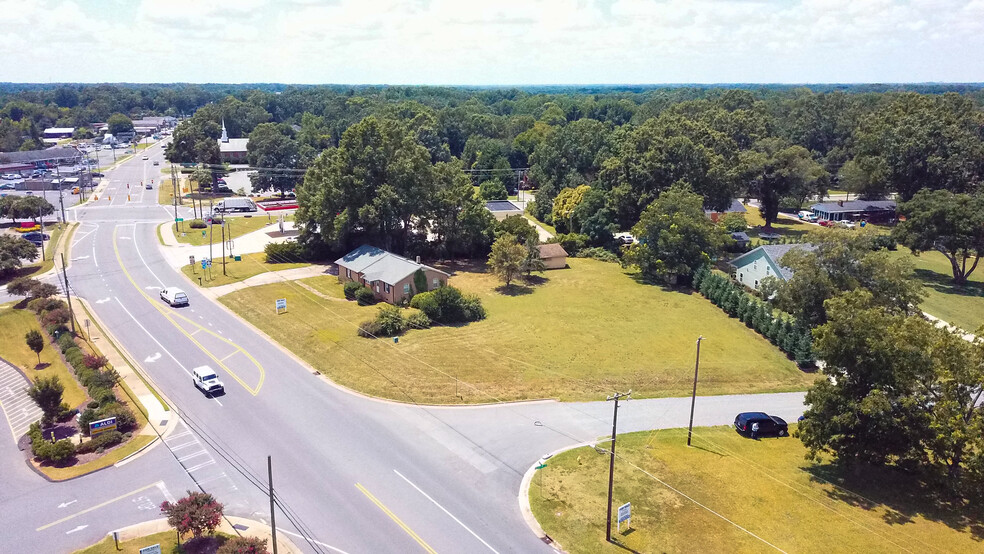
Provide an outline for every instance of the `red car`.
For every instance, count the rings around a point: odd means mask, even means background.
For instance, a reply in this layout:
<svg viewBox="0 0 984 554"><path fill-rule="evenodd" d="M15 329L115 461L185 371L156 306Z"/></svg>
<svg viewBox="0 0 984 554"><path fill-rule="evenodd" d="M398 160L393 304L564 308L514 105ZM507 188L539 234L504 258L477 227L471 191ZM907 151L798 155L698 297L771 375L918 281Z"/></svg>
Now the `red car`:
<svg viewBox="0 0 984 554"><path fill-rule="evenodd" d="M828 227L833 225L833 221L823 219L818 221L818 224L821 226Z"/></svg>

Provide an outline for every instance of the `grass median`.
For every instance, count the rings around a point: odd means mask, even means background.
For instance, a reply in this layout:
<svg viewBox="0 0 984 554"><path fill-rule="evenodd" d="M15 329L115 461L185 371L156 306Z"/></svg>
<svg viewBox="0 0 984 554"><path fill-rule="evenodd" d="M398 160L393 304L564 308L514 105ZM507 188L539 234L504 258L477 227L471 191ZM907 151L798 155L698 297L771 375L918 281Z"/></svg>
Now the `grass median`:
<svg viewBox="0 0 984 554"><path fill-rule="evenodd" d="M517 288L511 296L498 292L500 283L487 272L459 270L449 284L480 297L489 314L485 320L463 326L410 330L396 345L389 339L367 339L356 336L356 325L375 316L377 308L343 300L342 290L335 277L316 277L301 281L325 297L316 295L295 282L253 287L224 296L219 300L338 383L372 395L400 400L442 404L545 398L568 400L598 400L615 390L632 388L637 397L678 396L690 394L697 335L707 337L701 352L701 394L719 394L804 390L813 379L757 334L698 295L641 284L616 264L571 258L569 269L546 272L540 285ZM287 298L288 312L275 316L273 307L277 298Z"/></svg>
<svg viewBox="0 0 984 554"><path fill-rule="evenodd" d="M933 503L911 478L885 469L861 471L848 475L826 463L817 464L804 460L805 448L797 438L750 440L739 435L730 427L695 428L693 448L686 447L687 429L624 434L618 437L613 494L615 507L631 501L631 527L617 534L614 521L611 532L618 545L605 542L605 530L609 453L585 446L553 456L533 477L528 492L533 513L545 531L569 553L680 552L888 552L911 551L971 552L980 550L981 513L966 507L946 508Z"/></svg>
<svg viewBox="0 0 984 554"><path fill-rule="evenodd" d="M206 272L201 267L199 263L194 266L185 263L180 270L194 282L198 282L202 278L201 283L203 287L215 287L235 283L266 272L287 270L309 266L309 263L267 263L265 254L261 252L242 255L240 261L226 260L226 274L223 274L221 255L221 244L219 244L215 253L217 257L213 259L212 267Z"/></svg>
<svg viewBox="0 0 984 554"><path fill-rule="evenodd" d="M233 240L247 234L277 223L277 219L263 215L252 215L254 216L226 217L226 240ZM172 230L179 243L196 246L209 245L208 229L191 229L186 221L181 224L181 232L177 228L177 223L171 223ZM213 231L212 242L221 246L222 235L220 228L216 227ZM292 220L292 214L287 220Z"/></svg>

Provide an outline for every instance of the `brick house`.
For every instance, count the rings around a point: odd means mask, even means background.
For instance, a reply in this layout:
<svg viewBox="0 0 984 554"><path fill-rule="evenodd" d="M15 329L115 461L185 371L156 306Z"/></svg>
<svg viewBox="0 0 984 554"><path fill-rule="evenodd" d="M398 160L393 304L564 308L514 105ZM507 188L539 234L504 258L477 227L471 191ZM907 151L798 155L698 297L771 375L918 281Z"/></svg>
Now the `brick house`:
<svg viewBox="0 0 984 554"><path fill-rule="evenodd" d="M392 304L396 304L418 292L414 283L415 274L419 270L423 271L427 282L427 290L432 290L446 284L449 274L421 263L405 258L370 245L362 245L337 260L339 282L357 281L369 287L378 299Z"/></svg>

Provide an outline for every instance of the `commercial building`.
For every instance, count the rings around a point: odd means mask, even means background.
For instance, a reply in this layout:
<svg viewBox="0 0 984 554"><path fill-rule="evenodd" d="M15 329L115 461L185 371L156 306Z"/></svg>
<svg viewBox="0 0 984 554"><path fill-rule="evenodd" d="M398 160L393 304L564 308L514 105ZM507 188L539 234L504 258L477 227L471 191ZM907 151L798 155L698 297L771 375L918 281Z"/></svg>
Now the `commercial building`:
<svg viewBox="0 0 984 554"><path fill-rule="evenodd" d="M223 119L222 126L222 133L221 137L218 141L221 161L228 163L246 163L248 143L249 138L229 138Z"/></svg>
<svg viewBox="0 0 984 554"><path fill-rule="evenodd" d="M37 168L80 163L84 155L78 149L67 147L54 147L49 149L14 152L0 152L0 164L30 164Z"/></svg>
<svg viewBox="0 0 984 554"><path fill-rule="evenodd" d="M70 138L74 135L75 127L67 127L63 128L53 127L51 128L46 128L43 132L43 138L45 142L52 141L56 142L61 139Z"/></svg>
<svg viewBox="0 0 984 554"><path fill-rule="evenodd" d="M414 261L370 245L362 245L334 262L339 266L338 276L339 282L356 281L370 288L378 300L396 304L403 300L408 300L416 293L425 291L416 290L415 278L418 271L422 272L426 280L427 291L446 285L449 274L419 262L419 258Z"/></svg>

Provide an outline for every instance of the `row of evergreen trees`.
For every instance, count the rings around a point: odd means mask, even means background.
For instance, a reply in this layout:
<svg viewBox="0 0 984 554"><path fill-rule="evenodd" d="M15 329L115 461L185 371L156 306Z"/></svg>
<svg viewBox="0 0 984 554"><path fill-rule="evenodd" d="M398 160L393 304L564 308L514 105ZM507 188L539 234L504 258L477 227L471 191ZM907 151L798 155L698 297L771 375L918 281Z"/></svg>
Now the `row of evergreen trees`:
<svg viewBox="0 0 984 554"><path fill-rule="evenodd" d="M757 299L727 277L713 273L705 266L696 272L693 279L694 288L729 315L742 321L750 328L754 329L783 351L801 366L811 366L815 361L812 345L812 337L809 327L784 314L775 317L771 308L767 303Z"/></svg>

